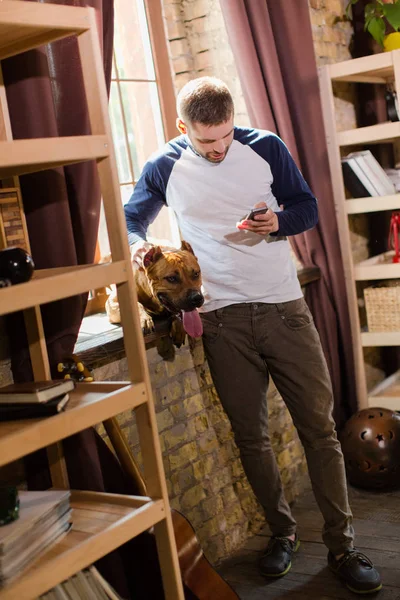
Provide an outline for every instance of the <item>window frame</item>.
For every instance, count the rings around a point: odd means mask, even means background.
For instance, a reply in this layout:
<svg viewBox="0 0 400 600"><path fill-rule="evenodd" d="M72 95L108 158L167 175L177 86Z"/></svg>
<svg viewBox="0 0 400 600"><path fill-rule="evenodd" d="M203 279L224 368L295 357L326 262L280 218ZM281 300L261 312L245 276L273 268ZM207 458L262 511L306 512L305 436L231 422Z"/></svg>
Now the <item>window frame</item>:
<svg viewBox="0 0 400 600"><path fill-rule="evenodd" d="M159 100L165 140L167 141L177 136L176 121L176 100L172 68L169 57L167 31L162 8L162 0L144 0L144 4L155 73L155 79ZM85 317L105 310L105 303L107 299L106 288L92 290L86 306ZM102 260L99 241L97 241L94 263L97 264ZM128 146L128 157L135 186L137 174L134 173L130 152ZM127 135L126 118L123 110L122 115L125 135ZM116 68L114 51L113 53L113 61ZM119 185L133 185L130 183Z"/></svg>

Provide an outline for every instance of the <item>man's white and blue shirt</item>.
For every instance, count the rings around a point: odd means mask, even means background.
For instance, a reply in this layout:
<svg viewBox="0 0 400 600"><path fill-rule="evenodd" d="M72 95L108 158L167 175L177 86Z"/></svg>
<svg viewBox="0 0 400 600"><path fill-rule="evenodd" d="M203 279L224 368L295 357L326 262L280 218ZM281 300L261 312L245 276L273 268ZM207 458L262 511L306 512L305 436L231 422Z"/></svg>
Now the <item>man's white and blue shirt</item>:
<svg viewBox="0 0 400 600"><path fill-rule="evenodd" d="M166 205L172 208L177 218L182 238L191 244L201 266L205 299L204 311L214 310L235 303L278 303L299 299L302 295L287 236L295 235L314 227L318 219L317 202L282 140L269 131L235 127L234 139L224 160L220 163L209 162L193 149L187 136L180 136L167 143L161 151L151 157L145 166L131 198L125 207L129 244L146 238L147 227L153 222L161 208ZM258 202L264 202L278 214L279 232L264 237L235 227Z"/></svg>

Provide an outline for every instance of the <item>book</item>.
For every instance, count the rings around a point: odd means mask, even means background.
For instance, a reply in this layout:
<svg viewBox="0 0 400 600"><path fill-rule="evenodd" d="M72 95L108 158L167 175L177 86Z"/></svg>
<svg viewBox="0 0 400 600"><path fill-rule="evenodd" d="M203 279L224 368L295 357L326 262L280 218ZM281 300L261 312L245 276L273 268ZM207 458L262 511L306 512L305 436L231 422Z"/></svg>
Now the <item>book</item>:
<svg viewBox="0 0 400 600"><path fill-rule="evenodd" d="M0 558L12 549L12 546L22 539L29 533L31 534L34 527L41 526L43 522L47 520L54 511L61 515L65 513L69 506L70 490L64 490L58 491L52 490L46 491L19 491L20 507L19 518L16 520L0 528Z"/></svg>
<svg viewBox="0 0 400 600"><path fill-rule="evenodd" d="M88 581L95 593L97 598L100 600L109 600L109 596L106 593L103 586L102 585L99 580L97 580L94 576L90 571L91 570L85 570L84 573Z"/></svg>
<svg viewBox="0 0 400 600"><path fill-rule="evenodd" d="M63 394L63 395L52 399L47 402L37 403L18 403L14 404L10 403L0 404L0 422L25 419L39 418L56 415L64 410L69 400L69 394Z"/></svg>
<svg viewBox="0 0 400 600"><path fill-rule="evenodd" d="M0 587L12 580L28 567L66 532L71 528L70 494L68 490L57 491L51 490L43 492L19 491L20 504L19 519L0 528Z"/></svg>
<svg viewBox="0 0 400 600"><path fill-rule="evenodd" d="M392 169L385 169L385 171L389 178L395 189L396 193L400 192L400 169L396 168Z"/></svg>
<svg viewBox="0 0 400 600"><path fill-rule="evenodd" d="M122 598L101 575L94 566L90 567L73 575L68 579L42 595L39 600L122 600Z"/></svg>
<svg viewBox="0 0 400 600"><path fill-rule="evenodd" d="M13 384L0 388L0 404L9 403L15 404L20 403L28 404L29 403L43 403L60 396L74 389L75 384L73 380L69 379L67 380L56 380L33 382L29 382Z"/></svg>
<svg viewBox="0 0 400 600"><path fill-rule="evenodd" d="M350 153L347 158L354 158L364 173L376 190L378 196L392 195L396 193L395 187L386 173L369 149Z"/></svg>
<svg viewBox="0 0 400 600"><path fill-rule="evenodd" d="M56 600L70 600L70 599L67 593L66 593L61 585L57 585L53 590L50 590L54 593Z"/></svg>
<svg viewBox="0 0 400 600"><path fill-rule="evenodd" d="M0 572L16 559L20 559L22 554L28 552L33 553L37 546L38 550L42 542L42 538L50 538L57 533L57 529L60 525L62 529L71 517L69 504L65 505L63 504L58 510L49 515L43 523L28 532L23 536L4 554L0 555Z"/></svg>
<svg viewBox="0 0 400 600"><path fill-rule="evenodd" d="M9 582L19 575L25 569L31 566L34 561L43 554L65 533L71 528L71 517L72 511L67 511L64 516L41 534L37 536L34 542L26 547L24 551L16 555L13 559L9 559L6 565L0 567L0 587Z"/></svg>
<svg viewBox="0 0 400 600"><path fill-rule="evenodd" d="M80 597L78 592L75 588L73 577L72 577L65 581L61 584L65 592L67 593L69 600L80 600Z"/></svg>
<svg viewBox="0 0 400 600"><path fill-rule="evenodd" d="M342 161L342 168L344 184L350 194L353 198L359 198L368 197L373 195L360 179L352 167L354 165L355 161L351 159L344 158Z"/></svg>
<svg viewBox="0 0 400 600"><path fill-rule="evenodd" d="M102 576L96 568L92 565L89 569L89 571L92 576L96 581L102 588L106 593L110 600L122 600L120 596L112 587Z"/></svg>

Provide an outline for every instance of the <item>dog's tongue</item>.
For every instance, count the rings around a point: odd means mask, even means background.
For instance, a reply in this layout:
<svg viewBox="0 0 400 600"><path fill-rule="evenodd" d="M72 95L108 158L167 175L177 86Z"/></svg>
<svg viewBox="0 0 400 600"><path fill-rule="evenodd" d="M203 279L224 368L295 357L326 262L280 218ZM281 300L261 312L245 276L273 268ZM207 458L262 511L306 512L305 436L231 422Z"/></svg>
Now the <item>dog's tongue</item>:
<svg viewBox="0 0 400 600"><path fill-rule="evenodd" d="M201 319L199 314L197 310L194 310L189 312L183 311L183 325L185 330L188 335L194 338L202 336L203 331L203 327Z"/></svg>

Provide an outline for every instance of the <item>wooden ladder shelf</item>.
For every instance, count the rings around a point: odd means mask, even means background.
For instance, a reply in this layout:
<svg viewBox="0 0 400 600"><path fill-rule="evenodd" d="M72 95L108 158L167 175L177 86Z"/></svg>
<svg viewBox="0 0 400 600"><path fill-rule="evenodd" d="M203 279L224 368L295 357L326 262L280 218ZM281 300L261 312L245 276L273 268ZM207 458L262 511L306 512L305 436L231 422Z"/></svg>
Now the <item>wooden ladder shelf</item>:
<svg viewBox="0 0 400 600"><path fill-rule="evenodd" d="M61 440L129 409L135 409L136 419L144 465L144 476L148 497L139 497L89 492L72 492L73 529L17 579L0 590L0 600L32 600L139 534L153 527L157 544L166 600L184 600L184 596L173 529L144 343L139 318L133 273L131 265L108 111L108 102L94 9L14 0L1 0L0 5L0 60L72 35L77 37L90 119L92 135L45 139L13 140L5 91L0 69L0 179L11 178L15 183L19 175L94 159L98 168L112 259L112 263L104 265L89 265L37 271L32 281L0 290L0 315L23 310L25 318L35 380L50 379L50 371L39 305L117 283L130 382L95 382L76 385L66 411L48 419L0 423L0 467L40 448L48 448L53 487L69 488Z"/></svg>
<svg viewBox="0 0 400 600"><path fill-rule="evenodd" d="M400 138L400 122L390 122L343 131L337 131L335 103L332 84L337 81L387 85L394 82L398 98L400 94L400 49L324 66L319 68L321 97L336 212L341 249L344 266L346 287L351 328L358 405L360 409L372 406L400 410L400 371L389 377L374 390L367 389L363 347L382 346L400 346L400 331L376 333L361 330L357 289L356 285L358 281L375 281L389 279L400 279L400 266L387 259L386 253L355 264L353 258L349 225L349 215L395 210L400 210L400 194L384 196L346 199L341 162L341 149L350 146L360 146L394 141Z"/></svg>

